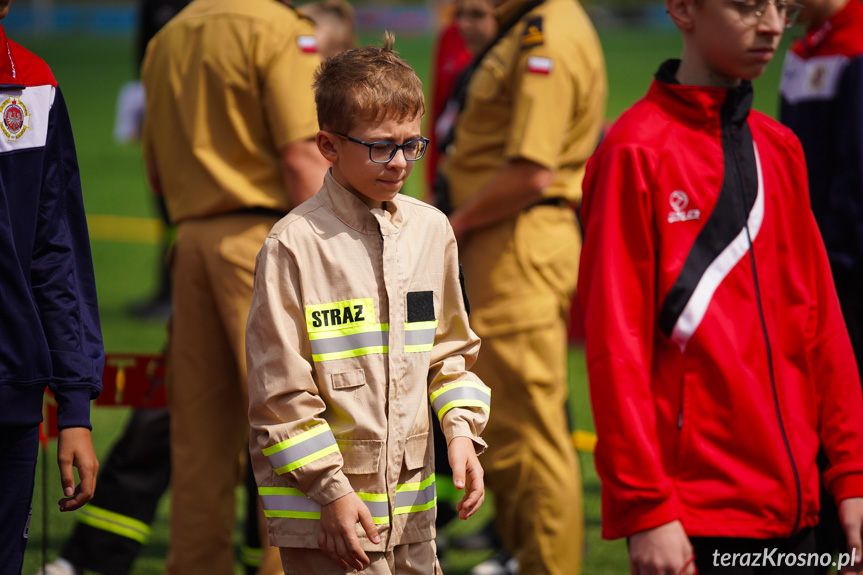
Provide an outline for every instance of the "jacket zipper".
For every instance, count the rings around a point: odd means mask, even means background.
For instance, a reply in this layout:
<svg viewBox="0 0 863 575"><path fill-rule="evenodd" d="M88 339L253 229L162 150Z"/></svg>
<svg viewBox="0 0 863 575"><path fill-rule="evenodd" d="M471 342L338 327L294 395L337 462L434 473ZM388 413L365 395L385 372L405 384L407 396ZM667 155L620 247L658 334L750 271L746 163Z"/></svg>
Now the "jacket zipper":
<svg viewBox="0 0 863 575"><path fill-rule="evenodd" d="M737 144L741 133L730 126L722 129L727 129L732 140L732 149L734 174L737 182L743 206L744 227L747 237L757 305L765 343L768 368L776 415L788 458L791 465L795 481L797 506L795 519L791 534L796 533L799 526L802 507L802 492L799 474L784 424L779 401L773 365L771 345L767 328L761 297L752 239L749 227L745 193L741 171Z"/></svg>

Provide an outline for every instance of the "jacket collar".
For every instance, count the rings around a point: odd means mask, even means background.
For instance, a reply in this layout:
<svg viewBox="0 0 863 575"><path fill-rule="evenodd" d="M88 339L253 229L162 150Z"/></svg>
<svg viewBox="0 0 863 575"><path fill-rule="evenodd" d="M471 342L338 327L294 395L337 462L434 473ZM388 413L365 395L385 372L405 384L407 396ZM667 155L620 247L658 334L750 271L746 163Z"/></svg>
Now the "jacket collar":
<svg viewBox="0 0 863 575"><path fill-rule="evenodd" d="M321 202L340 220L349 227L366 234L377 233L387 235L398 232L404 222L404 211L401 207L403 203L402 197L399 193L394 200L386 203L386 209L370 208L362 201L336 181L332 174L332 169L328 169L324 179L323 186L317 195Z"/></svg>
<svg viewBox="0 0 863 575"><path fill-rule="evenodd" d="M8 40L2 25L0 25L0 87L7 89L13 88L20 89L26 88L22 82L23 72L19 67L13 56L11 46Z"/></svg>
<svg viewBox="0 0 863 575"><path fill-rule="evenodd" d="M649 90L648 97L669 104L664 107L666 112L699 129L704 129L716 133L721 132L723 122L730 123L730 127L740 129L747 120L751 108L753 93L751 82L745 80L736 88L722 88L699 86L681 85L675 78L680 62L679 60L668 60L661 65Z"/></svg>

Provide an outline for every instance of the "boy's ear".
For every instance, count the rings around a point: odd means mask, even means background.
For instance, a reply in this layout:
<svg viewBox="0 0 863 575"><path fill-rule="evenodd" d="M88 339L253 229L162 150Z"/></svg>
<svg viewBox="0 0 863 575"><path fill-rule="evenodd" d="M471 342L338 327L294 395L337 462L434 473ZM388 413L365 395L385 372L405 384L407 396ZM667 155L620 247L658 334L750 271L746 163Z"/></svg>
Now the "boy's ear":
<svg viewBox="0 0 863 575"><path fill-rule="evenodd" d="M677 28L684 32L690 31L693 25L693 20L694 0L666 0L666 11Z"/></svg>
<svg viewBox="0 0 863 575"><path fill-rule="evenodd" d="M316 144L320 152L325 159L332 163L338 160L338 154L335 142L337 137L327 131L321 130L315 136Z"/></svg>

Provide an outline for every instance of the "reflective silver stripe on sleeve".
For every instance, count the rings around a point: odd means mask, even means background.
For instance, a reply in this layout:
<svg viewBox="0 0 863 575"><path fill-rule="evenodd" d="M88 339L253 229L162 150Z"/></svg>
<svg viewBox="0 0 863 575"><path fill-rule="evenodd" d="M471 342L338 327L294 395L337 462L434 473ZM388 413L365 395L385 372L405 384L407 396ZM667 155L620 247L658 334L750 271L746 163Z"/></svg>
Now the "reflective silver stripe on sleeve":
<svg viewBox="0 0 863 575"><path fill-rule="evenodd" d="M458 382L444 386L431 395L432 406L439 419L443 418L444 414L454 407L478 407L488 411L490 408L490 391L481 387L473 382Z"/></svg>
<svg viewBox="0 0 863 575"><path fill-rule="evenodd" d="M262 450L263 454L267 457L273 469L278 473L286 473L331 454L339 451L335 438L327 424L321 424L288 440Z"/></svg>

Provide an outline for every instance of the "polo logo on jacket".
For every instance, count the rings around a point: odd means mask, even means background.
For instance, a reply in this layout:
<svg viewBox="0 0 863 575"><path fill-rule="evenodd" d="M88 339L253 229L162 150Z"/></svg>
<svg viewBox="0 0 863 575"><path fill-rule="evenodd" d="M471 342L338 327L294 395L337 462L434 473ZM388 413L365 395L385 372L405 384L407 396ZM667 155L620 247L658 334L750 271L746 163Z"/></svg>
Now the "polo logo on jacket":
<svg viewBox="0 0 863 575"><path fill-rule="evenodd" d="M697 209L686 210L689 204L689 198L687 194L680 190L674 190L669 197L669 203L672 209L668 214L667 219L668 223L681 222L700 219L701 211Z"/></svg>

